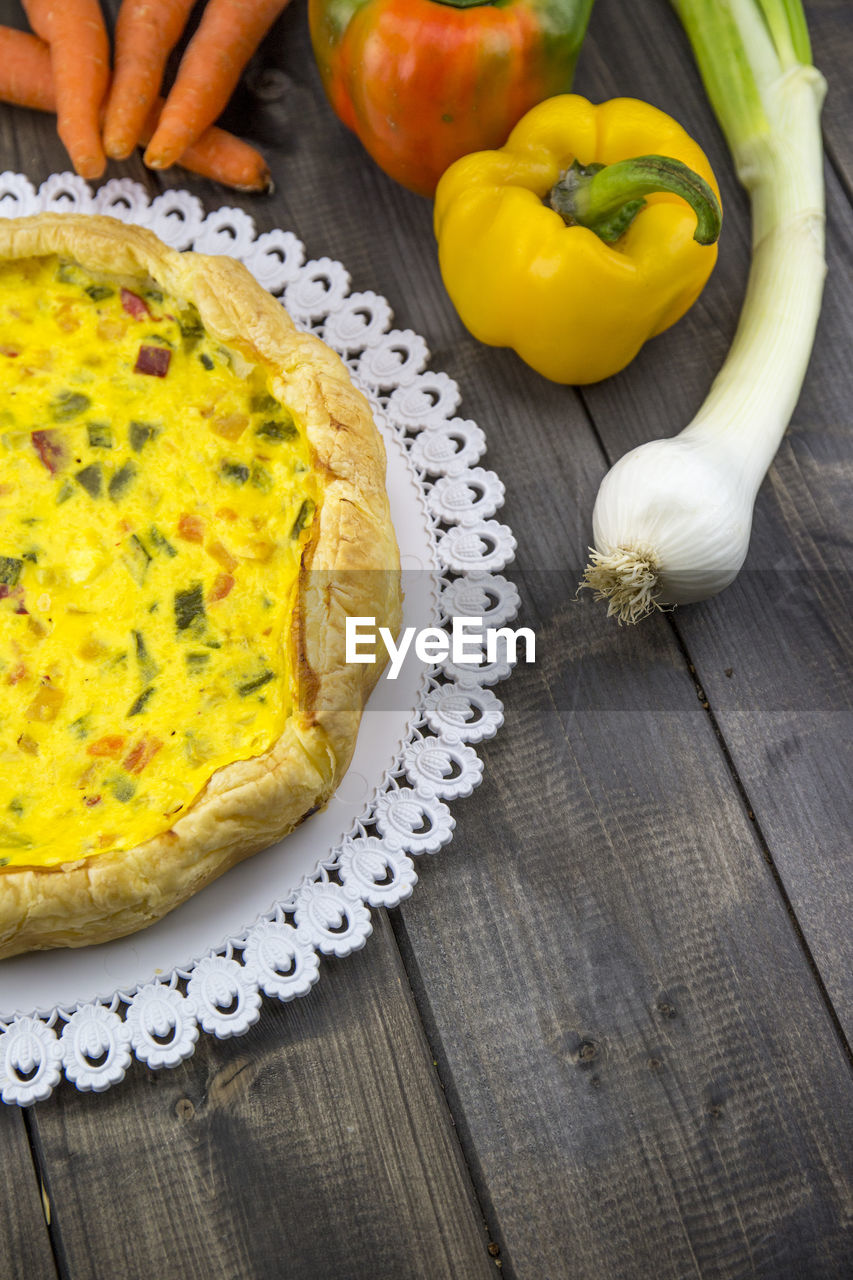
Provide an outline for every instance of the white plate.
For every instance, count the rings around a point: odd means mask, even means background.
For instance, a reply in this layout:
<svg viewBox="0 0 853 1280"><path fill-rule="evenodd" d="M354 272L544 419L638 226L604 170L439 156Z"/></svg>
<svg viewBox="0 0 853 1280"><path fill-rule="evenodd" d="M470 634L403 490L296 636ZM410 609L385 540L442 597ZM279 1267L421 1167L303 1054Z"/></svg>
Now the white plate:
<svg viewBox="0 0 853 1280"><path fill-rule="evenodd" d="M263 995L285 1001L306 993L318 978L319 955L343 956L363 945L371 930L369 907L395 905L411 893L416 878L412 856L436 852L451 839L454 821L445 802L470 793L483 774L474 746L497 731L503 711L490 686L510 673L506 660L424 669L411 653L394 682L385 673L366 708L351 766L329 805L277 845L248 859L157 924L122 940L89 948L26 955L0 963L0 1072L0 1096L5 1103L25 1105L47 1098L63 1074L80 1089L102 1091L121 1080L134 1054L152 1067L173 1066L193 1052L200 1030L222 1037L241 1034L259 1018ZM478 424L455 416L461 396L452 379L427 369L428 349L420 335L391 328L391 308L372 292L350 293L350 279L343 265L327 258L305 261L305 248L291 232L276 229L258 236L248 214L225 206L206 215L198 199L183 191L169 191L151 201L142 186L128 180L110 180L95 193L75 174L52 175L37 191L23 174L0 173L0 216L13 217L48 210L100 213L148 226L175 248L227 253L244 261L259 281L282 299L297 323L320 334L341 355L372 403L388 454L388 491L403 564L404 626L421 629L460 614L500 628L516 615L519 592L498 573L514 556L511 530L491 518L503 502L503 487L495 474L476 465L486 447Z"/></svg>
<svg viewBox="0 0 853 1280"><path fill-rule="evenodd" d="M387 671L372 695L364 714L352 763L331 803L276 845L246 860L156 924L129 937L87 948L26 954L0 963L0 1022L33 1011L45 1017L56 1007L67 1009L91 1000L110 1001L115 992L131 993L144 983L174 970L189 971L200 957L223 949L229 940L241 937L257 919L272 912L276 904L290 899L306 878L312 877L368 808L372 797L394 764L416 714L424 681L424 669L409 652L397 679L390 682ZM404 626L437 626L439 578L433 534L418 483L398 436L387 429L383 432L388 458L387 488L404 571Z"/></svg>

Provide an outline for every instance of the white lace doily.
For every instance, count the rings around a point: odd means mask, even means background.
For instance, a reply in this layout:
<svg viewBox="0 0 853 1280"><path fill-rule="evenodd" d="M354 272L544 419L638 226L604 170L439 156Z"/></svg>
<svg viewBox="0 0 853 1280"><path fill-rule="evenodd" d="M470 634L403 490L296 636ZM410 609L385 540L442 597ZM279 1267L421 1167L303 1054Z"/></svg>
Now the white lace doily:
<svg viewBox="0 0 853 1280"><path fill-rule="evenodd" d="M208 932L196 951L164 966L148 957L148 939L170 939L168 921L104 948L38 954L4 962L0 970L0 1098L24 1107L49 1096L64 1074L79 1090L103 1091L122 1079L134 1055L152 1068L173 1067L193 1053L200 1031L223 1038L240 1035L258 1020L263 996L284 1001L307 993L319 976L320 956L342 957L363 946L371 931L370 907L394 907L410 895L417 878L412 858L440 850L452 837L454 821L446 802L470 794L483 775L474 745L494 735L502 721L502 705L490 687L511 672L502 651L479 666L443 664L410 672L390 712L370 703L365 718L373 738L361 751L368 773L358 772L358 752L339 792L344 810L326 811L300 828L299 839L315 841L309 871L277 885L278 900L255 910L256 886L243 900L241 885L252 886L250 863L263 868L264 853L228 873L229 892L239 924L223 913L223 933ZM417 553L409 558L417 580L406 601L422 625L447 625L453 617L483 618L485 627L504 627L519 611L518 591L500 572L513 558L515 543L509 528L494 519L505 494L496 474L477 465L486 447L483 432L474 422L456 416L460 391L447 374L426 370L429 353L420 335L393 329L389 303L372 292L350 293L347 270L328 258L306 261L303 244L288 230L256 234L252 219L240 209L224 207L205 215L198 198L178 190L150 199L141 184L112 179L95 193L75 174L53 175L36 191L25 175L0 174L0 216L11 217L51 210L99 213L148 226L173 247L239 257L264 287L280 297L297 324L320 335L346 362L357 385L367 394L389 449L389 495ZM109 956L94 979L77 979L72 962L86 952ZM214 929L209 912L193 917L193 903L216 891L216 884L183 909L191 927ZM318 847L330 829L345 834Z"/></svg>

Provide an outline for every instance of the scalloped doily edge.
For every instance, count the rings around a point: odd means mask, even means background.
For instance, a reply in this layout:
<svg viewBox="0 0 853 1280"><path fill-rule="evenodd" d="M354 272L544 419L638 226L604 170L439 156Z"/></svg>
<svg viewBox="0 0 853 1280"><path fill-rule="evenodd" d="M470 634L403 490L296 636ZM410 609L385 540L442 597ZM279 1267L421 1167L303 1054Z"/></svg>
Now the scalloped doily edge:
<svg viewBox="0 0 853 1280"><path fill-rule="evenodd" d="M200 1031L222 1038L243 1034L258 1020L263 996L284 1001L306 994L318 979L320 956L342 957L363 946L371 932L370 907L394 907L410 895L417 879L412 858L437 851L451 840L455 822L445 801L472 793L483 773L473 745L494 735L502 722L502 705L487 685L510 674L510 664L500 662L459 673L448 664L423 671L416 711L393 759L349 833L285 899L184 968L101 999L16 1014L0 1022L0 1099L24 1107L47 1098L64 1076L80 1090L101 1092L122 1080L134 1056L153 1068L172 1067L193 1053ZM443 569L441 596L432 602L443 623L458 611L502 625L516 616L519 604L517 588L498 574L512 559L516 545L509 529L492 518L503 502L504 488L494 473L477 466L485 448L485 436L476 423L455 416L460 390L446 374L428 370L428 346L420 335L390 328L393 312L385 299L370 292L350 293L350 278L343 265L328 258L306 261L304 246L292 232L278 229L258 235L247 213L225 206L205 214L199 199L183 191L168 191L152 200L138 182L113 178L95 192L75 174L53 174L37 190L23 174L0 173L0 217L20 216L48 209L105 214L147 225L175 248L227 253L244 261L262 285L281 297L297 324L318 333L341 355L381 422L404 443L435 554L436 574Z"/></svg>

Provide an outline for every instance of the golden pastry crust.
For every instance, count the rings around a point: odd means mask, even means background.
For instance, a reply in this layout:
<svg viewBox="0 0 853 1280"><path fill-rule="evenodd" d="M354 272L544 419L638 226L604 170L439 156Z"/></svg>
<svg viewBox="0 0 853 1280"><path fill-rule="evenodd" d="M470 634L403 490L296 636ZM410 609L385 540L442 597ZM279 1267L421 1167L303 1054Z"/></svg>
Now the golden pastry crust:
<svg viewBox="0 0 853 1280"><path fill-rule="evenodd" d="M316 337L298 331L286 313L240 263L228 258L174 252L147 230L104 217L70 214L44 214L0 222L0 261L61 254L89 269L109 273L130 285L149 279L197 308L206 330L229 348L277 369L271 390L301 418L324 486L313 536L304 556L290 638L297 677L298 705L277 741L262 755L229 764L214 773L190 807L169 830L127 851L109 852L58 867L8 867L0 870L0 958L51 947L87 945L126 935L156 921L245 857L280 839L330 797L349 763L365 702L380 672L376 665L346 663L344 626L347 615L370 616L396 633L400 620L399 556L385 492L385 452L365 398L354 387L341 360Z"/></svg>

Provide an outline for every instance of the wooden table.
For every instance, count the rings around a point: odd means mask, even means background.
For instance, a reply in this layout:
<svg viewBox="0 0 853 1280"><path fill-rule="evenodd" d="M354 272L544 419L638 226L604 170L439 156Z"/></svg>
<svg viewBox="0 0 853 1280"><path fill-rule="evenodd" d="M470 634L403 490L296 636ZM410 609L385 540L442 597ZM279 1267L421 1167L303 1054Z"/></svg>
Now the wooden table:
<svg viewBox="0 0 853 1280"><path fill-rule="evenodd" d="M597 0L575 87L596 100L622 94L641 96L677 116L707 150L723 185L726 220L718 268L697 306L619 377L580 392L547 384L510 355L481 347L462 330L439 282L429 204L392 185L337 122L323 98L307 40L305 4L296 0L269 36L225 117L269 155L278 188L273 198L241 198L182 174L160 180L136 160L110 168L157 191L168 182L194 190L209 209L227 202L249 210L259 229L291 228L313 255L341 259L357 289L373 289L391 301L397 325L425 335L434 366L459 380L464 412L487 431L487 460L508 486L503 517L516 533L524 622L538 633L537 661L502 686L506 726L483 750L486 779L471 798L454 805L458 826L452 845L421 864L414 898L393 913L374 912L374 935L361 953L325 965L311 996L286 1005L267 1000L259 1023L241 1040L201 1039L194 1057L172 1072L134 1065L124 1083L97 1097L63 1084L46 1104L0 1112L3 1171L0 1271L4 1277L351 1280L506 1276L526 1280L757 1276L782 1280L853 1275L850 1054L853 1013L851 906L850 480L853 473L853 8L843 0L815 0L808 8L817 61L831 84L825 113L830 270L816 348L792 429L758 498L750 557L737 582L716 600L620 629L574 591L589 540L593 496L608 465L636 442L678 431L699 404L734 333L748 266L748 212L680 30L664 0ZM39 181L68 165L49 118L5 107L0 110L1 164ZM4 0L0 21L24 25L18 3Z"/></svg>

